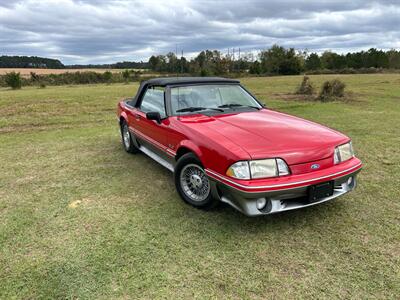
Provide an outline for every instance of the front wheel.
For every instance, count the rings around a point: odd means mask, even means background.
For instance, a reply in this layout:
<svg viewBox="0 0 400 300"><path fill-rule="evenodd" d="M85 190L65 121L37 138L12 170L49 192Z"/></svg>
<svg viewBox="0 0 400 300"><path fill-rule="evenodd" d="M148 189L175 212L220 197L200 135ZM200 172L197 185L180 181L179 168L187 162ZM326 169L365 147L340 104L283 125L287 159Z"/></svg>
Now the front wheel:
<svg viewBox="0 0 400 300"><path fill-rule="evenodd" d="M219 201L213 198L211 192L211 187L210 182L198 158L193 153L189 153L184 155L179 159L174 172L175 182L176 187L182 199L194 207L206 209L214 207Z"/></svg>

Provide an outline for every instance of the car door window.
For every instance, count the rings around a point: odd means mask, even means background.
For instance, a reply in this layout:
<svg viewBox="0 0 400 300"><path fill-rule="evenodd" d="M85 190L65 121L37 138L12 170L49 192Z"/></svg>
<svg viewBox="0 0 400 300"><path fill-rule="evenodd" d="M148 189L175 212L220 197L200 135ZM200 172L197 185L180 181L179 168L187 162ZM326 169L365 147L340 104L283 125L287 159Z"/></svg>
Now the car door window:
<svg viewBox="0 0 400 300"><path fill-rule="evenodd" d="M139 109L143 112L145 113L150 112L159 112L161 117L162 118L166 117L165 104L165 93L164 88L160 87L151 87L146 90L146 91L142 99Z"/></svg>

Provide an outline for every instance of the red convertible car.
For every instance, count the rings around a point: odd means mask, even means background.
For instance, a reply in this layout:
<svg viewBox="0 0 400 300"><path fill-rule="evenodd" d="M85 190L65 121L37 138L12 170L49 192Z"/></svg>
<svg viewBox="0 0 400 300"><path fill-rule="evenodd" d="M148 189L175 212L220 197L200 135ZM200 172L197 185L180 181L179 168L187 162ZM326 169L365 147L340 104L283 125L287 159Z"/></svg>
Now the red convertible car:
<svg viewBox="0 0 400 300"><path fill-rule="evenodd" d="M124 148L129 154L142 152L173 172L177 190L184 201L198 208L209 208L221 201L229 204L246 215L252 216L270 214L309 206L328 201L344 194L354 189L356 185L356 174L361 170L362 162L354 156L351 140L343 134L318 124L266 108L236 80L220 78L210 78L182 77L180 78L157 78L142 82L136 96L119 102L117 114Z"/></svg>

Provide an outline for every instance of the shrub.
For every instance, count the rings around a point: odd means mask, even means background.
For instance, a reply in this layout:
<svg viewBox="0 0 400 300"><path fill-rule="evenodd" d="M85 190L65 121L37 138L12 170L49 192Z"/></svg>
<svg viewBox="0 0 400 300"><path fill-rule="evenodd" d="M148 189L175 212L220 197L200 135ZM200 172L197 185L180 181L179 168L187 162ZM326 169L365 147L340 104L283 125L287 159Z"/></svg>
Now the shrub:
<svg viewBox="0 0 400 300"><path fill-rule="evenodd" d="M336 99L334 98L340 98L344 96L344 94L345 84L341 81L339 79L335 79L333 80L324 82L324 84L323 84L319 95L319 99L322 101L331 101Z"/></svg>
<svg viewBox="0 0 400 300"><path fill-rule="evenodd" d="M252 74L260 74L262 73L261 64L257 61L256 61L252 64L251 65L249 69L249 73Z"/></svg>
<svg viewBox="0 0 400 300"><path fill-rule="evenodd" d="M34 72L30 72L31 81L34 82L40 81L39 80L39 76Z"/></svg>
<svg viewBox="0 0 400 300"><path fill-rule="evenodd" d="M19 72L17 73L13 71L14 72L7 73L5 76L5 81L6 85L11 87L13 89L20 89L22 85L22 82L21 77Z"/></svg>
<svg viewBox="0 0 400 300"><path fill-rule="evenodd" d="M109 71L107 71L103 73L103 79L104 79L106 83L110 83L112 79L113 74Z"/></svg>
<svg viewBox="0 0 400 300"><path fill-rule="evenodd" d="M201 68L200 75L200 76L204 77L209 76L209 71L208 70L203 68L202 70Z"/></svg>
<svg viewBox="0 0 400 300"><path fill-rule="evenodd" d="M126 82L128 82L130 77L130 71L127 69L122 72L122 76Z"/></svg>
<svg viewBox="0 0 400 300"><path fill-rule="evenodd" d="M41 75L34 72L31 73L29 78L20 77L21 81L21 86L34 85L39 87L43 86L62 85L87 84L109 83L116 82L138 81L142 79L141 72L134 72L130 70L126 70L126 72L113 73L109 71L102 73L92 71L76 72L69 72L58 74L45 74ZM6 82L6 78L11 77L8 75L0 75L0 86L11 86Z"/></svg>
<svg viewBox="0 0 400 300"><path fill-rule="evenodd" d="M142 72L140 71L133 71L135 81L136 80L137 81L139 79L142 74Z"/></svg>
<svg viewBox="0 0 400 300"><path fill-rule="evenodd" d="M30 84L28 81L28 84L36 85L40 88L45 88L46 86L46 84L42 81L44 81L44 77L35 73L36 72L30 72Z"/></svg>
<svg viewBox="0 0 400 300"><path fill-rule="evenodd" d="M297 94L307 95L311 95L313 94L315 89L308 76L304 76L302 81L299 87L297 88L296 93Z"/></svg>
<svg viewBox="0 0 400 300"><path fill-rule="evenodd" d="M324 69L321 69L317 70L311 70L306 72L307 75L312 75L329 74L335 74L335 71L334 70Z"/></svg>

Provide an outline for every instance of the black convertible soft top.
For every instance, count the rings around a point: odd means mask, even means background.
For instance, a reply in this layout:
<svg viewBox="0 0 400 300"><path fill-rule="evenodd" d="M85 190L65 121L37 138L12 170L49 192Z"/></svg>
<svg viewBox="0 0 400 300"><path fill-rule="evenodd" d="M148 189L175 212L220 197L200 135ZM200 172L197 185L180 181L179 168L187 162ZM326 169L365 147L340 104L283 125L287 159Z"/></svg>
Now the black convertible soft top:
<svg viewBox="0 0 400 300"><path fill-rule="evenodd" d="M128 102L131 106L135 106L136 102L145 89L149 86L159 86L178 85L210 83L217 83L228 84L230 83L239 85L240 81L235 79L230 79L219 77L159 77L157 78L149 79L149 80L141 82L140 86L136 95L136 96L129 101Z"/></svg>
<svg viewBox="0 0 400 300"><path fill-rule="evenodd" d="M234 79L230 79L219 77L161 77L159 78L155 78L148 80L142 83L144 83L150 85L164 86L169 85L192 84L201 83L239 83L239 81Z"/></svg>

